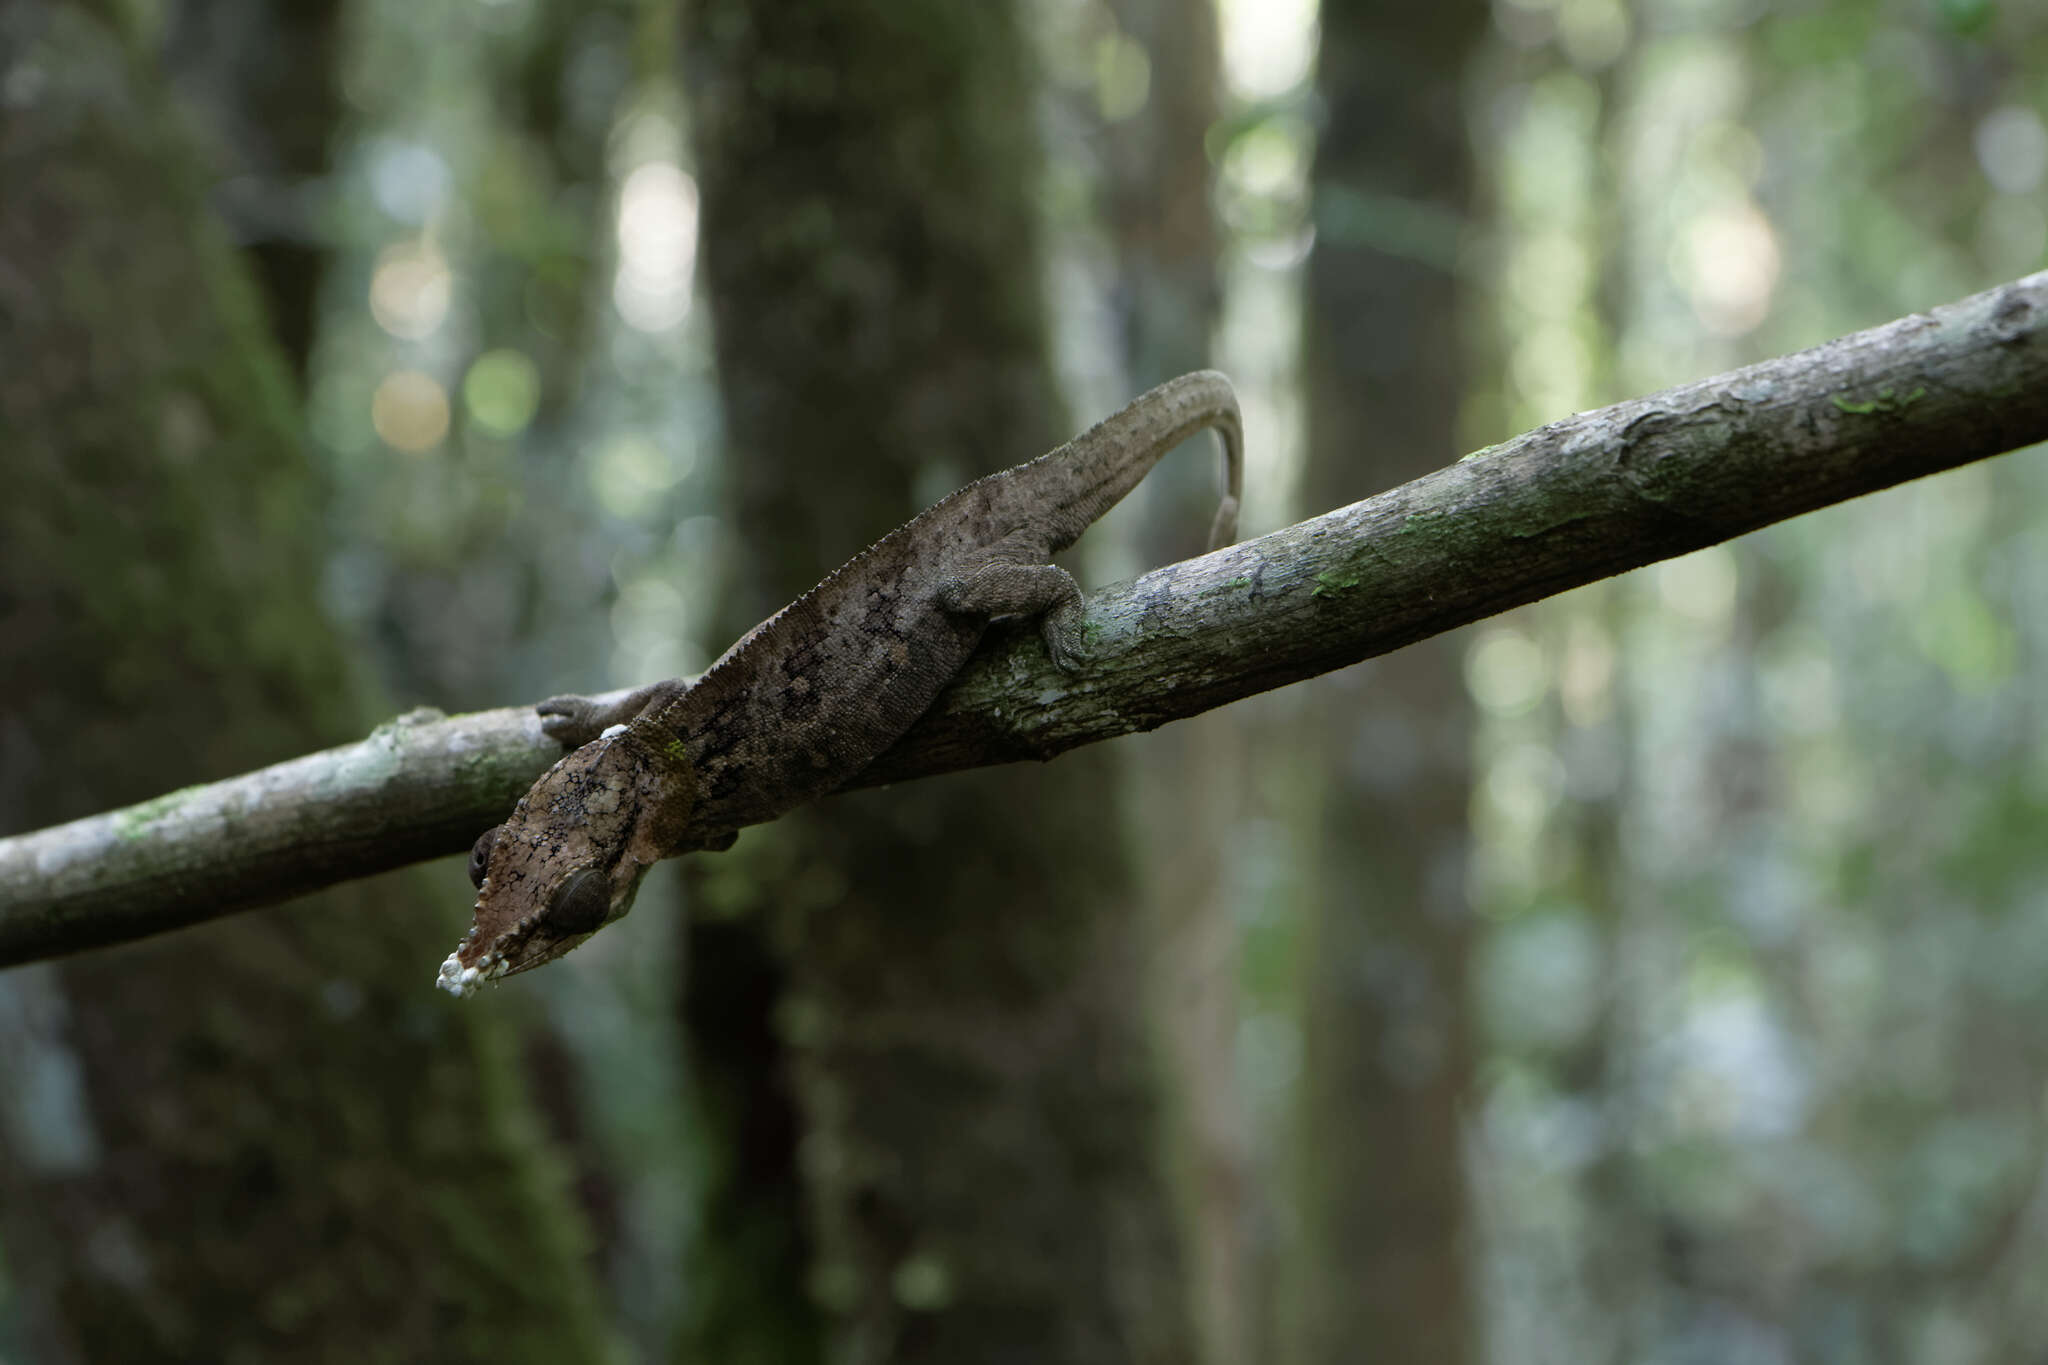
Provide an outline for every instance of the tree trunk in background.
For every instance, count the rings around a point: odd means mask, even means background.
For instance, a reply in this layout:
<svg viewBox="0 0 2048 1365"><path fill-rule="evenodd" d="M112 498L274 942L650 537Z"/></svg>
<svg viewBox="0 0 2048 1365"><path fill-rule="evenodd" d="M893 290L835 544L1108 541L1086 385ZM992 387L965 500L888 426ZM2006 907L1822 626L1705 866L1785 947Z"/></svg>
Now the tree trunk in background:
<svg viewBox="0 0 2048 1365"><path fill-rule="evenodd" d="M1625 819L1646 792L1638 777L1638 722L1627 688L1610 680L1601 718L1573 724L1554 689L1545 704L1555 727L1548 741L1578 766L1595 767L1603 754L1615 774L1610 784L1570 779L1544 837L1562 851L1560 900L1584 906L1592 930L1600 995L1586 1032L1556 1060L1560 1088L1600 1120L1602 1141L1582 1166L1579 1192L1585 1208L1581 1263L1566 1272L1580 1277L1589 1317L1598 1327L1573 1342L1582 1365L1638 1361L1658 1353L1656 1280L1662 1250L1655 1197L1645 1188L1632 1142L1643 1101L1632 1056L1643 1013L1632 992L1657 974L1644 970L1630 908ZM1623 236L1638 213L1628 203L1626 140L1619 111L1645 35L1638 26L1618 59L1591 78L1599 99L1584 155L1595 177L1580 190L1591 203L1571 206L1586 217L1578 230L1591 257L1603 264L1580 307L1597 318L1605 344L1589 347L1592 370L1582 396L1586 407L1617 400L1631 392L1618 374L1622 354L1612 340L1628 332L1629 266L1636 257ZM1574 626L1609 645L1626 637L1625 579L1587 586L1537 609L1534 624L1553 633L1555 657L1564 657ZM1516 223L1525 232L1555 231L1555 225L1527 215Z"/></svg>
<svg viewBox="0 0 2048 1365"><path fill-rule="evenodd" d="M743 837L733 854L698 862L699 904L751 909L754 926L772 932L786 977L771 1018L794 1063L803 1175L816 1233L812 1260L781 1287L806 1286L826 1312L829 1355L847 1361L1187 1361L1193 1354L1170 1199L1158 1147L1157 1061L1147 1046L1140 940L1111 800L1110 753L1091 751L1039 770L989 771L842 798ZM742 630L924 504L977 474L1036 455L1070 434L1051 391L1037 261L1033 89L1025 65L1029 41L1010 5L709 2L689 10L688 68L703 193L703 252L727 408L736 526L747 556L729 627ZM700 1018L695 1044L716 1043L715 1024Z"/></svg>
<svg viewBox="0 0 2048 1365"><path fill-rule="evenodd" d="M1299 1255L1291 1267L1288 1358L1306 1365L1355 1361L1366 1342L1377 1360L1457 1362L1472 1353L1459 1116L1472 1067L1466 992L1469 709L1461 683L1462 636L1452 634L1310 685L1309 731L1324 760L1318 888L1306 937ZM1308 265L1305 348L1309 462L1305 485L1311 507L1339 505L1454 461L1463 370L1453 242L1408 228L1423 213L1462 218L1470 201L1470 159L1461 101L1461 69L1487 23L1484 5L1398 6L1339 0L1324 6L1317 83L1326 113L1313 170L1318 237Z"/></svg>
<svg viewBox="0 0 2048 1365"><path fill-rule="evenodd" d="M1244 815L1243 716L1204 715L1127 740L1120 748L1139 847L1149 959L1176 1091L1172 1127L1195 1310L1205 1359L1233 1363L1248 1357L1250 1146L1236 1074L1238 955L1226 873L1231 837ZM1116 301L1129 394L1213 363L1211 343L1222 299L1207 134L1218 117L1221 55L1214 0L1114 0L1110 6L1125 36L1145 50L1149 64L1148 98L1141 109L1106 128L1105 214L1117 251ZM1140 539L1146 564L1199 554L1218 492L1214 462L1182 458L1162 463L1138 494L1146 513Z"/></svg>
<svg viewBox="0 0 2048 1365"><path fill-rule="evenodd" d="M1108 127L1106 215L1118 252L1118 312L1124 353L1137 391L1207 363L1220 303L1217 257L1219 247L1206 138L1219 113L1220 49L1213 0L1115 0L1109 5L1125 35L1144 50L1149 60L1149 99L1136 113ZM1185 461L1176 468L1184 477L1188 533L1172 538L1180 549L1192 543L1197 551L1214 505L1214 472ZM1154 478L1174 473L1163 465Z"/></svg>
<svg viewBox="0 0 2048 1365"><path fill-rule="evenodd" d="M589 1360L605 1350L577 1235L486 1013L436 999L431 967L460 929L461 881L445 874L359 882L294 906L0 977L0 1244L12 1293L7 1354L46 1363L80 1360ZM298 444L291 386L241 262L206 212L198 166L147 59L76 7L25 3L0 13L0 57L13 101L0 135L0 412L12 492L0 517L0 826L12 830L63 820L295 754L360 732L346 653L319 621L320 513Z"/></svg>
<svg viewBox="0 0 2048 1365"><path fill-rule="evenodd" d="M179 96L219 158L235 169L217 178L210 197L254 271L276 339L295 375L304 378L315 331L320 279L329 255L313 220L309 190L331 171L330 155L340 114L337 42L341 0L298 0L287 6L257 0L174 0L166 6L162 64Z"/></svg>

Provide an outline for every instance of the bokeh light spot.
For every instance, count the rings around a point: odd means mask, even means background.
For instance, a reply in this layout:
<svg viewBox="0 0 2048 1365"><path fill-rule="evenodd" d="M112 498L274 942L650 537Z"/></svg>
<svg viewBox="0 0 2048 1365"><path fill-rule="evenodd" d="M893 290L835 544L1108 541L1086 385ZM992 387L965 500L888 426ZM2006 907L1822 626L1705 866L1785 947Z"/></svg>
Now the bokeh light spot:
<svg viewBox="0 0 2048 1365"><path fill-rule="evenodd" d="M698 232L698 193L694 180L669 161L648 161L629 173L620 192L617 227L620 260L613 291L614 303L625 323L641 332L660 332L676 326L689 312Z"/></svg>
<svg viewBox="0 0 2048 1365"><path fill-rule="evenodd" d="M1731 622L1738 599L1739 571L1734 554L1724 545L1716 545L1656 565L1653 572L1657 589L1664 607L1701 625L1720 628Z"/></svg>
<svg viewBox="0 0 2048 1365"><path fill-rule="evenodd" d="M369 302L373 317L387 333L402 340L421 340L435 332L448 315L453 279L444 258L429 244L408 242L387 248L380 256L370 281Z"/></svg>
<svg viewBox="0 0 2048 1365"><path fill-rule="evenodd" d="M1701 324L1717 336L1734 339L1751 331L1766 317L1780 274L1781 258L1776 236L1766 216L1751 202L1735 202L1696 217L1682 240L1678 270Z"/></svg>
<svg viewBox="0 0 2048 1365"><path fill-rule="evenodd" d="M1095 48L1094 75L1099 113L1105 122L1114 123L1132 117L1143 109L1149 98L1151 72L1149 56L1142 45L1122 34L1110 34L1099 39Z"/></svg>
<svg viewBox="0 0 2048 1365"><path fill-rule="evenodd" d="M463 382L462 393L472 421L490 434L502 437L514 436L531 422L539 403L540 385L537 367L524 353L511 349L495 349L480 356L471 366Z"/></svg>
<svg viewBox="0 0 2048 1365"><path fill-rule="evenodd" d="M1618 0L1570 0L1559 10L1559 36L1566 53L1576 68L1586 71L1599 70L1613 63L1626 49L1630 34L1629 16Z"/></svg>
<svg viewBox="0 0 2048 1365"><path fill-rule="evenodd" d="M1549 680L1540 648L1521 631L1504 627L1488 631L1466 656L1467 684L1479 705L1492 714L1505 716L1526 713L1542 699Z"/></svg>
<svg viewBox="0 0 2048 1365"><path fill-rule="evenodd" d="M2039 114L2025 106L2009 105L1993 110L1978 123L1973 140L1978 162L1991 183L2006 194L2028 194L2039 188L2048 169L2048 133Z"/></svg>
<svg viewBox="0 0 2048 1365"><path fill-rule="evenodd" d="M2014 670L2017 643L2012 629L1975 590L1959 587L1921 605L1912 618L1913 636L1928 658L1945 670L1960 690L1979 694L2006 684Z"/></svg>
<svg viewBox="0 0 2048 1365"><path fill-rule="evenodd" d="M387 375L380 383L372 399L372 423L379 437L396 450L416 454L434 449L446 436L451 416L446 392L439 382L418 370L402 370Z"/></svg>
<svg viewBox="0 0 2048 1365"><path fill-rule="evenodd" d="M1315 0L1227 0L1220 8L1222 50L1225 79L1233 93L1248 101L1276 97L1303 83L1308 77L1315 50L1317 30Z"/></svg>
<svg viewBox="0 0 2048 1365"><path fill-rule="evenodd" d="M601 505L613 515L625 519L643 518L662 512L661 496L688 474L694 462L689 448L670 449L643 435L627 434L610 441L598 453L590 468L592 485Z"/></svg>
<svg viewBox="0 0 2048 1365"><path fill-rule="evenodd" d="M420 143L391 139L377 141L371 146L369 176L372 195L382 209L396 221L416 225L424 224L447 198L453 178L446 161L435 149Z"/></svg>
<svg viewBox="0 0 2048 1365"><path fill-rule="evenodd" d="M1571 624L1559 672L1559 691L1567 719L1577 725L1593 725L1604 719L1609 712L1617 669L1617 652L1609 631L1591 621L1580 618Z"/></svg>

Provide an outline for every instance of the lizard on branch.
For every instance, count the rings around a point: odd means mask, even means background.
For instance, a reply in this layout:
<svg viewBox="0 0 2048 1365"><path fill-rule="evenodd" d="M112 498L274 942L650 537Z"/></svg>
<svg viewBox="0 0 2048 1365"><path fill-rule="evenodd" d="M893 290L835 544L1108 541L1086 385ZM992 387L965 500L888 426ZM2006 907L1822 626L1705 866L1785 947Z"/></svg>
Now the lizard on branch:
<svg viewBox="0 0 2048 1365"><path fill-rule="evenodd" d="M741 825L764 821L841 787L906 732L971 656L995 616L1037 616L1051 659L1065 671L1079 664L1081 593L1072 576L1049 561L1132 489L1165 453L1199 430L1213 427L1223 439L1226 487L1211 530L1211 549L1234 542L1242 478L1242 419L1226 376L1202 370L1164 383L1078 437L1039 458L968 484L886 536L734 643L696 683L675 679L649 685L610 705L571 695L539 703L545 732L573 749L533 785L507 820L478 838L468 864L478 892L472 928L441 966L437 983L457 996L559 957L628 911L646 868L665 857L730 847Z"/></svg>

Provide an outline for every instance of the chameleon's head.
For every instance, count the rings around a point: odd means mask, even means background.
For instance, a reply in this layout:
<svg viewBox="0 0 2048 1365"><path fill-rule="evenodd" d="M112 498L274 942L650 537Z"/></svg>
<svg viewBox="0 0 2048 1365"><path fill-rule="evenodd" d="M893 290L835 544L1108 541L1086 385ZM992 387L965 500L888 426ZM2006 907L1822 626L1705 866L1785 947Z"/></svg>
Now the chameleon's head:
<svg viewBox="0 0 2048 1365"><path fill-rule="evenodd" d="M460 998L484 984L553 961L628 911L646 868L674 851L691 786L679 744L656 742L627 726L617 726L558 761L522 798L507 822L483 833L471 851L469 871L478 891L472 928L441 966L437 984Z"/></svg>

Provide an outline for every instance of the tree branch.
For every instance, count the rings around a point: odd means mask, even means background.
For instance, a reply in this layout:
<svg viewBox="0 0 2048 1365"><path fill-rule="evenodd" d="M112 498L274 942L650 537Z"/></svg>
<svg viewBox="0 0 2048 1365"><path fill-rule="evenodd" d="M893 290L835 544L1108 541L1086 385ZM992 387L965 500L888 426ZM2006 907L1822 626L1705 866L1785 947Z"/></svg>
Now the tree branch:
<svg viewBox="0 0 2048 1365"><path fill-rule="evenodd" d="M1092 595L1087 602L1090 657L1078 677L1057 673L1028 629L1003 627L911 732L854 783L864 786L1033 757L1137 731L1383 653L1526 602L1927 474L2048 439L2048 272L1940 308L1732 373L1556 422L1381 495ZM417 712L381 727L364 741L70 824L0 840L0 965L154 933L468 847L559 754L526 707L448 718Z"/></svg>

